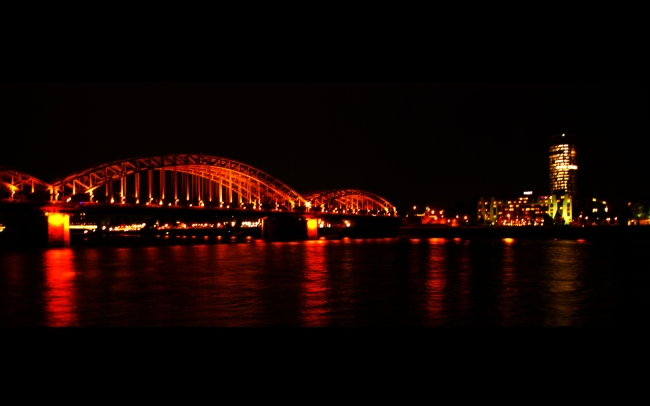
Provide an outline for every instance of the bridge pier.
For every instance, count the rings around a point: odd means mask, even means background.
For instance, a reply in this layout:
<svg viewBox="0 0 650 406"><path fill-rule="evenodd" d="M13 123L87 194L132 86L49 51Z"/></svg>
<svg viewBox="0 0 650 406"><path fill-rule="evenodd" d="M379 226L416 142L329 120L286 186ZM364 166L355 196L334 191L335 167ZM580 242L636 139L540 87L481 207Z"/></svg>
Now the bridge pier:
<svg viewBox="0 0 650 406"><path fill-rule="evenodd" d="M47 220L47 247L70 247L70 242L69 215L56 212L46 212Z"/></svg>
<svg viewBox="0 0 650 406"><path fill-rule="evenodd" d="M7 245L14 246L41 247L70 247L69 215L56 212L45 212L38 210L31 210L8 213L7 215L5 232Z"/></svg>
<svg viewBox="0 0 650 406"><path fill-rule="evenodd" d="M318 220L314 218L309 218L311 219L306 219L307 237L309 239L318 239Z"/></svg>
<svg viewBox="0 0 650 406"><path fill-rule="evenodd" d="M263 239L273 241L301 240L312 239L318 239L317 219L313 219L307 218L286 216L288 217L267 217L262 220L262 235Z"/></svg>

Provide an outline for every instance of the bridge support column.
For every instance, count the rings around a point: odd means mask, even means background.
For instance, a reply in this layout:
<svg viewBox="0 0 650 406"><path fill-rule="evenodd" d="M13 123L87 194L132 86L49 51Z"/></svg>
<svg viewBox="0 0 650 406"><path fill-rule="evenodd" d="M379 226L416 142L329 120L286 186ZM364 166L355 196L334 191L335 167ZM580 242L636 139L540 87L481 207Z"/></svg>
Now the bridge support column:
<svg viewBox="0 0 650 406"><path fill-rule="evenodd" d="M286 216L288 217L268 217L262 220L262 236L265 240L276 241L305 240L311 237L308 230L308 219ZM317 227L313 230L317 232Z"/></svg>
<svg viewBox="0 0 650 406"><path fill-rule="evenodd" d="M31 210L27 211L20 211L7 214L6 230L8 245L34 247L66 247L70 246L69 215L56 212L46 212L38 210Z"/></svg>
<svg viewBox="0 0 650 406"><path fill-rule="evenodd" d="M307 234L307 238L310 239L317 239L318 237L318 220L313 218L311 219L306 219Z"/></svg>
<svg viewBox="0 0 650 406"><path fill-rule="evenodd" d="M67 214L48 212L50 213L46 213L47 219L47 245L50 247L70 247L70 237L69 220L70 216Z"/></svg>

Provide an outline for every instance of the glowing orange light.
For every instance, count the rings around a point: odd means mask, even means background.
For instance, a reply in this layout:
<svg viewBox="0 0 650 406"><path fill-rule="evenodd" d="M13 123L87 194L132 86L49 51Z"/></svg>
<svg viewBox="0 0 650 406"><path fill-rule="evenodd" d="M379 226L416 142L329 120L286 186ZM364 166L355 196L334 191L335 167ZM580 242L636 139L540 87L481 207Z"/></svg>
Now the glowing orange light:
<svg viewBox="0 0 650 406"><path fill-rule="evenodd" d="M52 226L59 226L63 224L64 224L64 215L63 215L59 213L48 213L48 224Z"/></svg>
<svg viewBox="0 0 650 406"><path fill-rule="evenodd" d="M503 238L503 240L504 242L509 244L514 242L514 239L512 238Z"/></svg>
<svg viewBox="0 0 650 406"><path fill-rule="evenodd" d="M57 213L46 213L48 220L48 243L52 246L70 246L69 220L69 215Z"/></svg>
<svg viewBox="0 0 650 406"><path fill-rule="evenodd" d="M308 219L307 222L307 235L310 239L319 237L318 236L318 220L316 219Z"/></svg>

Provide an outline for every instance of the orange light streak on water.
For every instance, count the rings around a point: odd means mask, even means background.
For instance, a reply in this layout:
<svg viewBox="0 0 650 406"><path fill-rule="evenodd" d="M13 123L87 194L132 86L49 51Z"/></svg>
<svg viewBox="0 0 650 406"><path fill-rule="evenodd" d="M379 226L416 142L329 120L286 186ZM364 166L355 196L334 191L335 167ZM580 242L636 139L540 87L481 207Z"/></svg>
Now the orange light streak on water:
<svg viewBox="0 0 650 406"><path fill-rule="evenodd" d="M320 240L316 243L309 243L305 245L305 269L304 278L302 284L302 296L301 313L302 325L311 327L320 326L326 326L329 321L329 292L328 281L329 277L326 263L327 255L326 251L327 243Z"/></svg>
<svg viewBox="0 0 650 406"><path fill-rule="evenodd" d="M515 322L517 314L519 295L516 281L515 256L515 246L513 245L514 239L510 238L504 238L505 245L503 247L503 261L501 267L502 271L498 297L498 306L501 325L511 325Z"/></svg>
<svg viewBox="0 0 650 406"><path fill-rule="evenodd" d="M47 325L54 327L78 326L76 307L77 303L76 291L74 285L74 281L76 274L76 270L74 266L74 257L73 250L69 249L51 249L44 252L44 258L45 282L47 287L47 291L45 295L45 308L47 316Z"/></svg>
<svg viewBox="0 0 650 406"><path fill-rule="evenodd" d="M434 325L442 325L445 321L445 289L447 281L444 246L431 246L428 261L428 272L426 284L427 296L427 308L430 318Z"/></svg>

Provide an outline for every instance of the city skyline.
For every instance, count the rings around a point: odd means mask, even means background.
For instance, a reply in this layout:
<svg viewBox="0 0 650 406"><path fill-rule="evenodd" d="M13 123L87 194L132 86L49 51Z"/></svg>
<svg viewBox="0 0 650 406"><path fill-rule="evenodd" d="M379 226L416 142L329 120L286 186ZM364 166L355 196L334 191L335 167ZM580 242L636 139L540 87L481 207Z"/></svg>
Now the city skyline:
<svg viewBox="0 0 650 406"><path fill-rule="evenodd" d="M647 172L648 103L644 87L633 84L575 83L1 83L0 88L0 284L0 325L11 327L469 327L634 326L645 315L647 271L635 261L650 245L650 193L643 177Z"/></svg>
<svg viewBox="0 0 650 406"><path fill-rule="evenodd" d="M639 177L644 171L643 143L648 128L641 88L619 84L464 84L436 83L414 84L317 84L299 83L277 84L113 84L2 84L2 115L1 129L7 141L0 153L0 164L46 180L106 162L133 157L173 153L203 153L238 160L267 172L304 194L317 189L356 188L379 194L402 209L413 204L430 204L444 207L486 195L512 195L528 189L542 195L548 188L548 156L545 152L549 136L563 132L576 134L580 164L577 187L580 195L621 201L650 198Z"/></svg>

